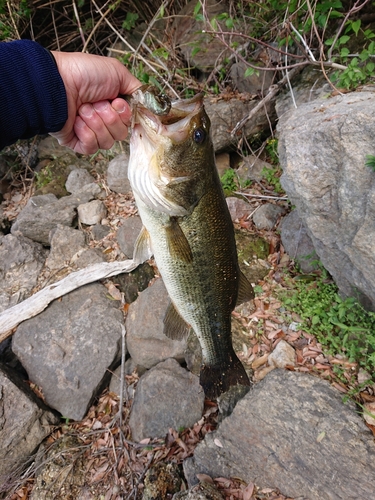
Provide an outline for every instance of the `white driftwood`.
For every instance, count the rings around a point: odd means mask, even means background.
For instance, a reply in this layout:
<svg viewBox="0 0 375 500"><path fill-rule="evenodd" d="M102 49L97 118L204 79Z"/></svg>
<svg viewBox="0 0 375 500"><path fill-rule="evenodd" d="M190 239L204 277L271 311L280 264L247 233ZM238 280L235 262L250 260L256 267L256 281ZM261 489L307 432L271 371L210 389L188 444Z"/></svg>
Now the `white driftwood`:
<svg viewBox="0 0 375 500"><path fill-rule="evenodd" d="M130 272L138 266L139 262L136 263L132 260L126 260L107 263L99 263L88 267L70 274L61 280L50 285L16 305L6 310L0 314L0 343L13 334L12 330L22 322L37 315L41 312L54 300L84 285L125 272Z"/></svg>

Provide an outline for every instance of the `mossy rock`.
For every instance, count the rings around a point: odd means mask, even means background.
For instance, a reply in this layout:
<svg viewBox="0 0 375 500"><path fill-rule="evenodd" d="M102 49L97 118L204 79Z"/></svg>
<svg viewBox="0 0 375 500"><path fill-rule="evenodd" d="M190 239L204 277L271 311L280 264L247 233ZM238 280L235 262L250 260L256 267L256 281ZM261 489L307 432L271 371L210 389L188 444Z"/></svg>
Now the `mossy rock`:
<svg viewBox="0 0 375 500"><path fill-rule="evenodd" d="M67 178L72 170L79 168L86 168L87 170L91 170L91 166L87 161L77 158L75 154L66 153L50 161L44 160L45 165L39 170L40 171L35 173L35 182L36 190L35 195L47 194L51 193L59 198L68 195L65 185Z"/></svg>

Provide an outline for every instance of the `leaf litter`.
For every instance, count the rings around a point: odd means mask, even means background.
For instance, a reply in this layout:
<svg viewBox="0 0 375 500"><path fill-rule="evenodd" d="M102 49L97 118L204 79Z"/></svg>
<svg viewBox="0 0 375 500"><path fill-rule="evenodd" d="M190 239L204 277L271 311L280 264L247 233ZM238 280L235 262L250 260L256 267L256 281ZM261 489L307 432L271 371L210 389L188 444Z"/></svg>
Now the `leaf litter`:
<svg viewBox="0 0 375 500"><path fill-rule="evenodd" d="M218 427L218 409L216 403L206 399L203 417L192 427L179 432L171 428L165 437L158 439L148 439L138 444L132 441L128 422L132 400L125 401L122 417L123 425L119 426L119 396L105 390L81 422L66 422L54 430L46 440L43 460L35 460L19 480L15 482L5 498L12 500L29 500L43 475L39 470L61 459L66 462L60 474L63 480L54 480L46 499L62 500L73 499L76 492L83 488L89 498L99 498L105 500L141 500L144 488L144 478L151 466L161 462L172 462L180 466L185 459L193 455L195 447L207 434ZM257 284L262 291L254 298L254 307L250 308L245 304L236 308L233 314L233 326L242 333L242 349L236 349L239 357L249 371L253 371L255 384L275 367L268 365L268 358L282 339L295 350L295 362L285 368L293 371L306 372L327 380L340 392L347 395L353 390L353 376L360 383L361 373L356 363L352 363L342 356L326 354L322 346L314 336L299 328L302 319L295 313L284 310L276 296L289 288L284 278L286 267L294 271L292 262L284 251L276 232L256 230L251 220L238 222L240 229L259 234L270 243L270 253L263 265L269 269L267 276ZM122 195L106 190L105 179L97 178L108 195L104 201L108 211L106 223L110 228L109 234L100 241L90 240L90 247L100 248L108 260L123 258L116 239L116 231L125 218L134 216L137 212L132 194ZM201 474L200 481L214 484L226 500L290 500L275 489L269 488L260 489L253 483L246 484L239 478L212 478ZM370 379L368 387L365 378L363 388L356 397L358 403L366 409L365 413L369 414L366 423L375 435L374 415L375 391ZM14 220L30 196L32 191L28 188L23 190L22 201L18 191L5 197L4 212L9 220ZM126 383L133 395L138 379L138 374L126 375ZM75 438L76 446L60 450L58 445L67 437ZM106 284L110 296L117 299L122 298L110 279ZM80 471L80 484L75 484L74 476L78 467ZM335 372L335 365L342 369L340 379ZM38 397L42 397L40 389L35 386L34 390ZM316 439L321 440L326 436L319 435ZM5 490L0 487L0 497ZM218 447L222 446L221 442L215 442ZM183 489L188 486L183 481Z"/></svg>

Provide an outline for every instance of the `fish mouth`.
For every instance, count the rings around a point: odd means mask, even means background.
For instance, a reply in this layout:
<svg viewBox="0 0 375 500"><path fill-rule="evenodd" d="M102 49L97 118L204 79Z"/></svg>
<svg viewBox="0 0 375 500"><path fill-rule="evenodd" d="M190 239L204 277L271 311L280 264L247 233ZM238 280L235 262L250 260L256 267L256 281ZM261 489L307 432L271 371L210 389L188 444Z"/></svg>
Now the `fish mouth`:
<svg viewBox="0 0 375 500"><path fill-rule="evenodd" d="M168 149L170 145L185 141L191 132L191 121L203 108L203 94L199 94L189 99L175 100L171 102L167 114L157 114L144 105L143 99L137 99L136 92L131 103L132 111L132 128L130 142L131 154L128 169L128 176L134 195L149 207L170 216L184 216L188 214L188 210L166 195L165 191L171 184L188 181L189 177L183 175L176 177L171 176L163 172L160 156L164 156L161 152Z"/></svg>
<svg viewBox="0 0 375 500"><path fill-rule="evenodd" d="M143 131L149 140L156 144L159 143L162 138L166 138L176 143L186 140L190 130L190 121L203 108L203 94L201 93L189 99L180 99L172 101L168 114L157 114L148 108L145 104L135 97L132 102L132 110L133 116L132 129L135 133Z"/></svg>

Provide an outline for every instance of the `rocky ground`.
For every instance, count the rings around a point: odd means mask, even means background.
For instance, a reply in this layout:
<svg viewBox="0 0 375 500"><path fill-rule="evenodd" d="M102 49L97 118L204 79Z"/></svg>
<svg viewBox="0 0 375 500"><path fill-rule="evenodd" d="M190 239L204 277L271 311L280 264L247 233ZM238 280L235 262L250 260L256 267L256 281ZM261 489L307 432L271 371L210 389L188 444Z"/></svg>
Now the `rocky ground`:
<svg viewBox="0 0 375 500"><path fill-rule="evenodd" d="M11 499L125 498L162 499L173 498L205 499L368 498L373 487L371 476L373 456L372 434L352 403L343 405L342 398L351 388L354 372L361 378L358 367L344 358L328 355L314 337L298 328L299 317L282 306L279 296L291 287L290 277L296 274L293 261L283 248L277 229L288 208L284 196L274 192L272 186L260 177L251 187L242 190L242 196L229 197L228 202L237 231L241 267L258 287L254 304L240 305L233 314L234 346L256 385L229 416L223 420L227 403L204 400L195 374L199 365L195 346L172 344L162 334L162 318L169 299L153 265L145 265L141 278L127 282L125 275L81 288L54 303L42 314L21 324L13 340L13 349L29 374L29 384L34 392L64 416L62 425L53 413L44 413L42 427L54 423L28 472L6 486ZM17 220L17 232L2 238L2 250L9 244L13 261L15 244L31 244L32 256L22 269L22 276L37 276L34 291L86 265L131 256L132 242L140 229L132 194L120 194L128 180L116 170L125 161L123 152L111 161L101 155L82 169L71 168L66 187L73 194L57 198L46 191L57 186L52 178L35 192L35 184L15 187L4 195L3 219ZM87 404L102 382L102 368L98 360L93 364L93 349L108 350L108 345L118 345L124 316L126 320L127 352L125 402L120 416L120 368L115 372L110 384L87 411ZM69 325L81 322L90 318L88 347L69 344L92 354L76 357L76 365L66 365L65 343L57 350L56 335L76 335ZM80 220L78 231L60 221L49 237L50 252L43 248L50 215L68 214L72 206L77 208ZM32 193L43 197L47 209L31 219L39 225L33 228L27 212ZM118 351L108 354L105 363L114 367L119 360ZM347 385L334 372L338 364L347 376ZM53 378L57 366L61 366L62 385ZM368 402L375 399L370 385L366 390ZM185 362L191 373L171 358ZM33 351L29 353L30 335L34 337ZM79 384L70 378L71 373L78 374ZM133 301L151 279L150 286ZM41 142L41 150L52 142ZM89 314L84 316L89 298Z"/></svg>

